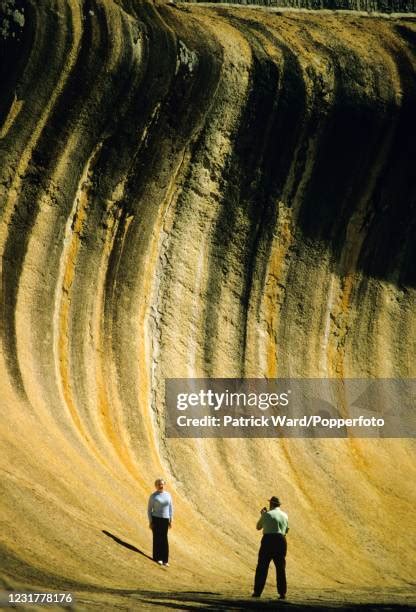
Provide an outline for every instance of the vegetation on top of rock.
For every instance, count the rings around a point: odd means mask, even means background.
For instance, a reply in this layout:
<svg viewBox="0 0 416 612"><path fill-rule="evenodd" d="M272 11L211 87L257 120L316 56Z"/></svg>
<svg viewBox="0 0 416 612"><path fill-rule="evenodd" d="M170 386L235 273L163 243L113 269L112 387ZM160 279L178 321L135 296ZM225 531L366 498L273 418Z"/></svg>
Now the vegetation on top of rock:
<svg viewBox="0 0 416 612"><path fill-rule="evenodd" d="M21 32L25 24L24 8L18 6L17 0L2 0L0 7L0 37L4 40L12 38L17 38L19 33Z"/></svg>

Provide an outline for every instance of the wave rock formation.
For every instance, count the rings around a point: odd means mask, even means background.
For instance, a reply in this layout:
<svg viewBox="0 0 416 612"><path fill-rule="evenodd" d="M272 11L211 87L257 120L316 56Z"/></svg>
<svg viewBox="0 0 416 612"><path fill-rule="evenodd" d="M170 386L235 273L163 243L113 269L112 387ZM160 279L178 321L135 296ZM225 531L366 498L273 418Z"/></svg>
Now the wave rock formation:
<svg viewBox="0 0 416 612"><path fill-rule="evenodd" d="M108 589L109 602L115 589L184 589L249 591L256 560L258 537L254 527L258 511L270 494L279 494L290 517L288 574L291 588L406 588L415 573L410 533L415 507L414 468L411 440L328 439L318 440L178 440L164 437L164 380L168 377L414 377L416 373L415 261L416 187L416 23L414 18L288 11L119 0L16 1L24 15L1 41L0 176L1 323L0 379L3 419L1 434L2 585ZM170 535L173 565L165 574L147 558L114 542L104 531L147 553L151 546L144 508L155 477L165 474L176 503L176 521Z"/></svg>

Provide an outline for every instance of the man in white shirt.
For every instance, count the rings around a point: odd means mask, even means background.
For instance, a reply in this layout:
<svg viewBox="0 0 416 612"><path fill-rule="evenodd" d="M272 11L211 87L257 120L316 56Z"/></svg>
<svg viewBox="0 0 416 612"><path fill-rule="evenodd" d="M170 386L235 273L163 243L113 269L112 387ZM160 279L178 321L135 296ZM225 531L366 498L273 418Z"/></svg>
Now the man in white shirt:
<svg viewBox="0 0 416 612"><path fill-rule="evenodd" d="M285 599L287 589L285 568L286 560L285 560L287 548L286 535L289 529L288 524L288 515L280 509L280 501L277 497L272 496L269 501L269 510L262 508L260 518L257 523L256 528L259 530L263 529L263 535L259 552L255 578L253 597L260 597L266 582L270 561L273 560L276 570L276 580L279 599Z"/></svg>

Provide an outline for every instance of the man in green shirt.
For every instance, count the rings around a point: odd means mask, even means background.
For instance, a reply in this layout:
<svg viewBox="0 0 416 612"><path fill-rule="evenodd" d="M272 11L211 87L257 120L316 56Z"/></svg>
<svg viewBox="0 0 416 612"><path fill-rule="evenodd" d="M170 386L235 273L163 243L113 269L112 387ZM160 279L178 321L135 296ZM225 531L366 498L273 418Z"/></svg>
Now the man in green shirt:
<svg viewBox="0 0 416 612"><path fill-rule="evenodd" d="M263 535L259 552L255 578L253 597L260 597L266 582L270 561L273 560L276 570L276 580L279 599L285 599L287 589L285 567L286 562L285 560L287 548L286 535L289 529L288 524L288 515L280 509L280 501L277 497L272 496L269 501L269 511L264 507L261 511L261 515L256 526L258 530L263 529Z"/></svg>

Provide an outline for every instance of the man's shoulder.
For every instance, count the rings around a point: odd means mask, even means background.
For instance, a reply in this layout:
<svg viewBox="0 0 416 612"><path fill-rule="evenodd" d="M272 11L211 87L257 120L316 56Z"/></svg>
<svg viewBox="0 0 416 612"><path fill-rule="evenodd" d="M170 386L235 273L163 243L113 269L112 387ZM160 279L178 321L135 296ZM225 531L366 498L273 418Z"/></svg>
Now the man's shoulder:
<svg viewBox="0 0 416 612"><path fill-rule="evenodd" d="M269 513L273 516L283 516L287 521L288 517L287 513L279 508L275 508L269 511Z"/></svg>

